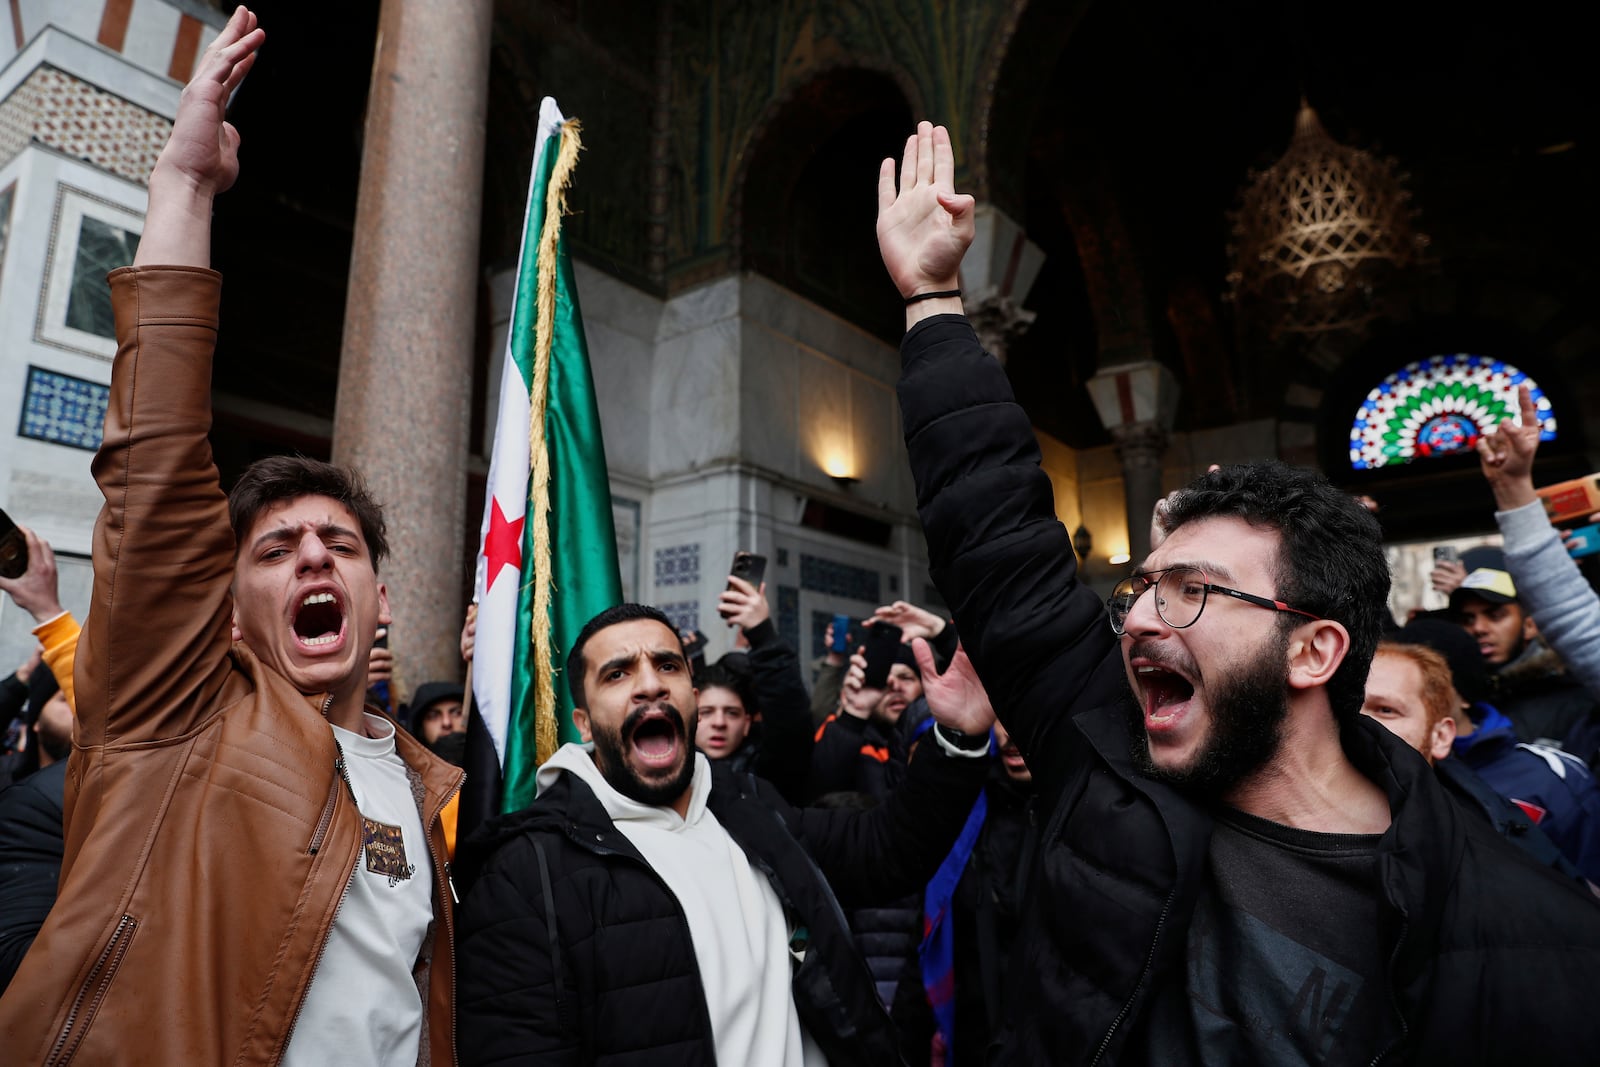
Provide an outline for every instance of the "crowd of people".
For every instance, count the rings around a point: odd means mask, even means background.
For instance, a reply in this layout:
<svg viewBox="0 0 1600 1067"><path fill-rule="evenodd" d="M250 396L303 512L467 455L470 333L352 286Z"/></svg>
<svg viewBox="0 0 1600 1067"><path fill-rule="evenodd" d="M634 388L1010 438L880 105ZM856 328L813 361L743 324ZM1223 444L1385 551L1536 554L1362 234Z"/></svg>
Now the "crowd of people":
<svg viewBox="0 0 1600 1067"><path fill-rule="evenodd" d="M1600 973L1600 602L1542 510L1531 477L1539 437L1531 403L1479 444L1504 546L1441 560L1433 577L1450 608L1395 620L1377 518L1318 474L1272 462L1216 468L1157 505L1149 553L1105 602L1083 583L1027 418L962 312L958 267L973 236L973 198L956 193L949 134L925 122L879 173L878 244L907 310L899 400L933 576L954 617L898 601L826 639L827 654L807 666L776 628L763 586L732 575L718 605L739 648L709 664L657 608L619 603L593 618L564 655L577 735L541 767L533 805L456 833L469 694L447 678L393 701L383 513L354 472L300 457L261 460L224 494L206 442L221 280L209 267L211 204L238 176L238 136L224 113L265 35L241 7L199 65L149 183L149 214L134 264L109 276L119 336L103 445L92 467L106 503L94 535L92 606L82 624L60 606L50 546L28 531L29 569L0 589L35 619L39 651L0 684L7 738L0 798L0 1050L14 1063L571 1064L1592 1063L1600 1047L1600 1014L1587 1010ZM872 627L904 641L869 657ZM460 652L473 655L476 617L467 615Z"/></svg>

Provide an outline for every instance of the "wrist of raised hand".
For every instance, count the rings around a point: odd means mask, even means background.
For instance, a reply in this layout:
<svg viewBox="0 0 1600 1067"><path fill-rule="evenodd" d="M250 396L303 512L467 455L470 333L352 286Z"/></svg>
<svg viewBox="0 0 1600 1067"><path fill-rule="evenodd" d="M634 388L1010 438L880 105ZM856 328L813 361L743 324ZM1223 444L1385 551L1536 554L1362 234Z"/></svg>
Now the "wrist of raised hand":
<svg viewBox="0 0 1600 1067"><path fill-rule="evenodd" d="M908 331L918 323L934 316L948 314L964 315L965 311L961 296L934 298L915 302L907 305L905 309L906 318L905 325ZM951 288L956 286L938 286L930 285L917 291L932 291Z"/></svg>
<svg viewBox="0 0 1600 1067"><path fill-rule="evenodd" d="M1490 478L1490 485L1499 511L1510 511L1533 502L1538 499L1531 476L1503 478Z"/></svg>

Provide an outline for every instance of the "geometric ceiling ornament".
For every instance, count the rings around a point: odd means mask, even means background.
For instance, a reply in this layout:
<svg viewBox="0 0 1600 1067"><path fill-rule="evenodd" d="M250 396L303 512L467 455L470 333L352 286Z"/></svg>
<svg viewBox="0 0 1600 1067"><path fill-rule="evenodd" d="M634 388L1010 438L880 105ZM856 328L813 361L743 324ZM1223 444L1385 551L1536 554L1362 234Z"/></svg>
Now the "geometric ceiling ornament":
<svg viewBox="0 0 1600 1067"><path fill-rule="evenodd" d="M1250 172L1231 217L1227 298L1236 302L1242 315L1277 341L1287 335L1319 335L1343 331L1361 332L1380 312L1385 280L1421 259L1429 238L1414 231L1410 195L1395 160L1337 143L1328 135L1313 109L1302 98L1291 143L1282 157L1264 172Z"/></svg>
<svg viewBox="0 0 1600 1067"><path fill-rule="evenodd" d="M1473 451L1479 439L1508 419L1520 423L1518 385L1527 385L1540 418L1540 441L1555 440L1558 425L1551 402L1535 381L1516 367L1488 356L1460 353L1411 363L1390 375L1370 391L1353 418L1350 434L1350 462L1353 469L1364 470Z"/></svg>

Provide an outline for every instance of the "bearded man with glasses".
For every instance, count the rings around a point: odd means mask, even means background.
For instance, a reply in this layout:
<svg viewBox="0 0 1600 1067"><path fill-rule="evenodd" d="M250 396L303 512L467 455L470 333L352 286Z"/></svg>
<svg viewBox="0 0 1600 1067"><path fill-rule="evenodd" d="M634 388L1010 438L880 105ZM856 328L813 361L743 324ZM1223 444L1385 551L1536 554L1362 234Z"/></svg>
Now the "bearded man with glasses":
<svg viewBox="0 0 1600 1067"><path fill-rule="evenodd" d="M898 181L892 159L880 169L878 235L884 263L907 304L899 398L933 575L999 715L1033 772L1044 829L1011 969L999 1063L1103 1064L1590 1063L1600 1045L1600 1015L1587 1004L1600 980L1600 908L1579 889L1532 863L1451 802L1420 755L1360 714L1366 678L1383 624L1390 579L1375 519L1316 473L1271 463L1216 469L1168 500L1160 542L1104 607L1081 582L1026 413L1015 401L1003 368L983 351L960 303L960 263L973 235L974 199L955 194L949 134L924 122L908 141Z"/></svg>

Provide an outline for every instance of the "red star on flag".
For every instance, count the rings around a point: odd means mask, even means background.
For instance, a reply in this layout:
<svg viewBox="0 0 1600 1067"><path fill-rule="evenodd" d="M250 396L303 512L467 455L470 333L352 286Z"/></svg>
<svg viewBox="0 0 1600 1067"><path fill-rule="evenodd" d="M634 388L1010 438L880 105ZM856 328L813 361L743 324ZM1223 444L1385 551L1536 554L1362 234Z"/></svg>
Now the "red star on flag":
<svg viewBox="0 0 1600 1067"><path fill-rule="evenodd" d="M499 502L496 498L492 501L490 527L484 542L484 554L487 566L486 592L493 587L504 567L509 566L520 573L522 564L522 548L521 543L526 515L520 517L514 522L507 521Z"/></svg>

